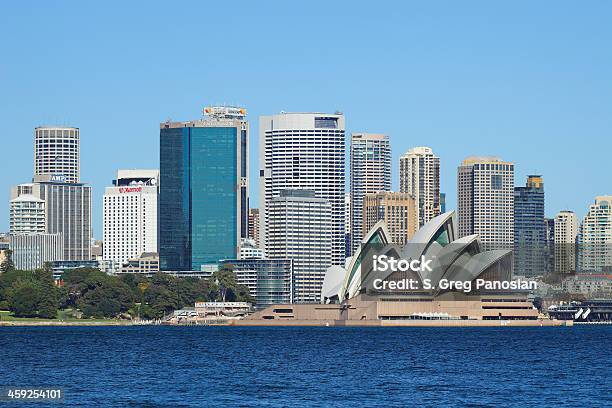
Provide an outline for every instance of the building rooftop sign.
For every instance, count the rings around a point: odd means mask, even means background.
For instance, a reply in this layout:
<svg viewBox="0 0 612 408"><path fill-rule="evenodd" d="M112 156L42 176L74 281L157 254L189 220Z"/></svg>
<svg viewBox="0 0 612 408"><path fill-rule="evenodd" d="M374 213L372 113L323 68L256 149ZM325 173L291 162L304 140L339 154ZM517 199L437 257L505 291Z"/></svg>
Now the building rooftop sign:
<svg viewBox="0 0 612 408"><path fill-rule="evenodd" d="M217 119L243 119L246 115L246 109L240 107L224 106L210 106L203 109L203 113L210 118Z"/></svg>

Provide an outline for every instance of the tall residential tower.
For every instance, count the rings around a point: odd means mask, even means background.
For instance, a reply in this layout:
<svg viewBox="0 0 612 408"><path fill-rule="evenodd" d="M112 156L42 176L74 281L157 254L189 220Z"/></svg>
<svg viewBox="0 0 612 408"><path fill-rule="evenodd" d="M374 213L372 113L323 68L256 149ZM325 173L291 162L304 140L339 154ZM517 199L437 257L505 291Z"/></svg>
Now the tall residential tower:
<svg viewBox="0 0 612 408"><path fill-rule="evenodd" d="M576 271L576 243L578 227L577 217L573 211L561 211L556 216L554 220L554 271L557 273L570 273Z"/></svg>
<svg viewBox="0 0 612 408"><path fill-rule="evenodd" d="M440 214L440 162L439 157L435 156L431 148L427 147L416 147L411 149L400 158L400 192L408 193L414 197L416 209L417 224L418 228L422 226L433 218Z"/></svg>
<svg viewBox="0 0 612 408"><path fill-rule="evenodd" d="M594 204L590 205L588 213L584 218L579 230L579 245L580 251L579 266L581 271L588 272L599 272L603 269L609 269L612 265L612 196L597 196L595 200Z"/></svg>
<svg viewBox="0 0 612 408"><path fill-rule="evenodd" d="M526 276L543 275L547 270L547 253L546 230L544 211L545 200L543 178L538 175L529 175L525 187L515 187L514 192L514 268L515 274Z"/></svg>
<svg viewBox="0 0 612 408"><path fill-rule="evenodd" d="M359 246L363 237L363 211L364 199L367 194L372 194L391 190L391 150L388 136L380 134L358 133L353 133L351 137L350 154L350 183L351 205L351 226L352 252Z"/></svg>

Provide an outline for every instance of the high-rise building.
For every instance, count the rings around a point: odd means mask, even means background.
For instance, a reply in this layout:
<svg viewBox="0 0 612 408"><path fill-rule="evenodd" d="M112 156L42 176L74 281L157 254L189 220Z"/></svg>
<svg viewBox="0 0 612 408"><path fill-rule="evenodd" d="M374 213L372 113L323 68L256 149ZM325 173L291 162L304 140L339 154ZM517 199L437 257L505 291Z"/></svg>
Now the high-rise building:
<svg viewBox="0 0 612 408"><path fill-rule="evenodd" d="M579 266L581 271L590 272L598 272L612 267L612 196L596 196L594 204L590 205L588 213L584 218L580 226L578 239L580 251Z"/></svg>
<svg viewBox="0 0 612 408"><path fill-rule="evenodd" d="M416 214L418 227L422 226L436 216L440 214L440 161L439 157L435 156L431 148L427 147L416 147L411 149L400 158L400 192L411 194L414 198L416 207L418 210Z"/></svg>
<svg viewBox="0 0 612 408"><path fill-rule="evenodd" d="M344 234L345 240L345 257L350 257L351 253L352 239L351 229L352 219L351 192L347 192L345 195L345 236Z"/></svg>
<svg viewBox="0 0 612 408"><path fill-rule="evenodd" d="M442 214L446 212L446 193L442 192L440 194L440 213Z"/></svg>
<svg viewBox="0 0 612 408"><path fill-rule="evenodd" d="M415 201L411 194L407 193L391 192L381 192L383 193L369 194L365 196L362 215L364 231L369 231L378 221L383 220L385 221L393 243L403 246L409 241L418 229L417 219L415 215L417 211Z"/></svg>
<svg viewBox="0 0 612 408"><path fill-rule="evenodd" d="M364 233L362 228L363 216L363 203L366 195L391 190L391 150L388 136L380 134L358 133L353 133L351 137L350 154L350 185L352 218L351 216L352 252L360 245Z"/></svg>
<svg viewBox="0 0 612 408"><path fill-rule="evenodd" d="M248 125L243 108L225 107L210 107L203 110L207 118L185 122L166 122L160 124L160 168L159 223L158 227L160 267L164 271L177 271L200 270L205 265L215 264L222 259L232 259L238 257L241 238L248 238Z"/></svg>
<svg viewBox="0 0 612 408"><path fill-rule="evenodd" d="M538 175L529 175L525 187L515 187L514 192L514 273L523 276L545 275L547 267L546 232L544 209L545 200L543 178Z"/></svg>
<svg viewBox="0 0 612 408"><path fill-rule="evenodd" d="M79 183L80 163L79 149L80 145L80 132L79 128L71 127L38 127L35 129L34 152L34 176L50 176L52 181L57 181L71 183Z"/></svg>
<svg viewBox="0 0 612 408"><path fill-rule="evenodd" d="M259 209L255 208L249 209L248 228L248 238L254 241L257 247L258 248L263 250L263 247L261 243L260 236L260 218Z"/></svg>
<svg viewBox="0 0 612 408"><path fill-rule="evenodd" d="M34 183L21 184L12 188L11 200L26 195L32 195L37 198L44 201L45 215L45 233L50 234L61 234L63 242L63 256L60 260L71 261L91 260L91 187L82 183L69 183L58 181L52 176L34 176Z"/></svg>
<svg viewBox="0 0 612 408"><path fill-rule="evenodd" d="M31 194L24 194L15 198L10 201L10 213L9 230L11 234L32 234L45 233L46 229L45 218L45 202Z"/></svg>
<svg viewBox="0 0 612 408"><path fill-rule="evenodd" d="M244 285L249 288L249 292L254 299L256 309L260 310L275 304L288 304L293 303L293 292L292 288L293 282L293 264L291 259L264 259L252 258L250 259L239 259L222 261L222 263L230 266L235 274L237 283Z"/></svg>
<svg viewBox="0 0 612 408"><path fill-rule="evenodd" d="M554 239L555 229L555 218L545 218L545 234L547 267L546 269L547 273L554 273L554 251L555 243Z"/></svg>
<svg viewBox="0 0 612 408"><path fill-rule="evenodd" d="M334 227L331 204L322 198L316 198L314 191L304 190L282 190L278 197L272 198L268 204L267 257L271 259L288 259L293 260L293 298L296 303L320 302L321 290L326 271L332 264L332 251Z"/></svg>
<svg viewBox="0 0 612 408"><path fill-rule="evenodd" d="M9 247L12 252L11 257L16 269L23 270L31 270L43 268L45 263L60 260L64 257L62 234L58 234L37 233L35 234L9 234Z"/></svg>
<svg viewBox="0 0 612 408"><path fill-rule="evenodd" d="M345 187L345 125L344 116L340 113L333 114L321 113L283 113L260 117L260 210L261 218L260 227L266 254L268 254L269 240L268 228L269 216L269 207L272 199L280 195L280 191L290 189L313 190L317 197L327 201L331 206L332 217L330 222L332 246L331 258L334 265L343 265L345 258L345 205L344 201ZM320 240L327 239L321 235Z"/></svg>
<svg viewBox="0 0 612 408"><path fill-rule="evenodd" d="M106 187L103 199L103 260L112 261L118 266L131 259L139 258L142 253L157 253L157 210L159 170L118 170L116 178L110 187Z"/></svg>
<svg viewBox="0 0 612 408"><path fill-rule="evenodd" d="M576 257L577 253L576 248L577 232L578 228L577 217L573 211L561 211L555 216L554 223L554 241L555 245L554 252L554 271L557 273L568 273L575 272L576 268Z"/></svg>
<svg viewBox="0 0 612 408"><path fill-rule="evenodd" d="M460 237L479 233L481 242L486 249L512 249L514 241L514 164L495 157L468 157L458 168L458 227Z"/></svg>

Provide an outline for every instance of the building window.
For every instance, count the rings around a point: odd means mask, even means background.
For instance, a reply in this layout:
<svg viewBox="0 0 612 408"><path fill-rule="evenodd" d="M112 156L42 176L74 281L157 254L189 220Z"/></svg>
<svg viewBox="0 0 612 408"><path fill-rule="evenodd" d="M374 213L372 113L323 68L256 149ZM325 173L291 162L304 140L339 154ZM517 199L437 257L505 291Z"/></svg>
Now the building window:
<svg viewBox="0 0 612 408"><path fill-rule="evenodd" d="M503 182L502 177L501 175L491 175L491 189L494 190L501 190L503 186Z"/></svg>

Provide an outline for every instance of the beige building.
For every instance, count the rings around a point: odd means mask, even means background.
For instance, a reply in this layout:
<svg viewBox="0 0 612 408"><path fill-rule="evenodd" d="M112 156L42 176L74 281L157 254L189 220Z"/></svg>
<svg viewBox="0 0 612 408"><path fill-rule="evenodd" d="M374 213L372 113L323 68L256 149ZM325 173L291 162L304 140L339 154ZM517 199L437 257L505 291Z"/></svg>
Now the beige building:
<svg viewBox="0 0 612 408"><path fill-rule="evenodd" d="M364 199L367 194L373 194L391 190L391 149L388 135L383 134L353 133L351 137L350 154L350 166L351 220L352 248L353 252L360 245L363 237L363 207Z"/></svg>
<svg viewBox="0 0 612 408"><path fill-rule="evenodd" d="M120 273L123 274L142 274L151 275L159 272L159 255L156 253L150 253L144 252L140 257L128 260L121 268Z"/></svg>
<svg viewBox="0 0 612 408"><path fill-rule="evenodd" d="M554 225L554 269L556 273L570 273L576 271L576 243L578 228L578 224L576 214L572 211L561 211L555 216Z"/></svg>
<svg viewBox="0 0 612 408"><path fill-rule="evenodd" d="M459 238L474 234L478 234L483 245L489 249L512 249L514 244L514 164L495 157L467 157L458 168L457 186L458 190L458 226Z"/></svg>
<svg viewBox="0 0 612 408"><path fill-rule="evenodd" d="M580 227L578 236L580 252L579 267L580 271L599 271L612 267L612 196L609 195L605 196L597 196L594 203L590 206L587 214L584 218Z"/></svg>
<svg viewBox="0 0 612 408"><path fill-rule="evenodd" d="M429 147L414 147L400 157L400 192L409 193L414 197L415 202L417 222L419 227L423 225L440 214L440 160Z"/></svg>
<svg viewBox="0 0 612 408"><path fill-rule="evenodd" d="M385 221L392 239L392 242L399 245L405 245L412 237L418 228L415 205L415 201L411 195L407 193L391 192L384 192L373 194L367 194L364 199L363 212L363 226L365 231L369 231L381 220Z"/></svg>
<svg viewBox="0 0 612 408"><path fill-rule="evenodd" d="M258 248L263 250L263 246L260 239L260 216L259 209L255 208L249 209L248 228L248 238L254 241L257 247Z"/></svg>

